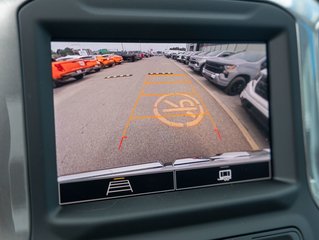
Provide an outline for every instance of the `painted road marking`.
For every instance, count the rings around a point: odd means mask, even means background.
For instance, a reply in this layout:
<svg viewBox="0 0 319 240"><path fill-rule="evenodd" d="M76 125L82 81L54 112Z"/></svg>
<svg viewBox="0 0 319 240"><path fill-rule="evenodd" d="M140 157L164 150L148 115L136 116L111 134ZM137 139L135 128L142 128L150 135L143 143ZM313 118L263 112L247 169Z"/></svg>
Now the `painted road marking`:
<svg viewBox="0 0 319 240"><path fill-rule="evenodd" d="M123 75L116 75L106 76L105 79L115 78L124 77L130 77L134 75L132 74L125 74Z"/></svg>
<svg viewBox="0 0 319 240"><path fill-rule="evenodd" d="M193 86L193 81L188 77L189 80L179 80L171 81L153 82L147 78L155 76L160 76L164 77L167 75L147 75L144 79L143 84L138 94L138 95L122 133L118 148L120 152L123 144L124 140L128 138L127 133L130 123L135 120L149 119L153 118L158 119L164 123L169 126L176 127L191 127L196 125L200 123L204 116L208 116L213 126L215 134L216 134L218 139L221 140L221 135L213 118L209 112L208 109L202 99L201 99L199 94ZM192 93L170 93L166 94L156 93L144 93L144 86L150 84L191 84L192 88ZM152 116L134 116L135 111L141 98L144 97L148 97L149 96L159 96L154 106L153 112L156 114ZM168 120L170 118L174 118L177 117L181 117L192 118L191 121L183 122L176 122ZM166 98L179 95L183 97L179 102L175 103L171 100ZM162 110L158 107L162 100L167 105L165 109ZM169 76L186 76L186 74L173 74ZM199 102L194 96L195 94L200 100ZM171 112L177 112L177 114L171 114ZM179 112L185 112L180 114ZM167 106L171 107L169 109Z"/></svg>
<svg viewBox="0 0 319 240"><path fill-rule="evenodd" d="M156 85L172 84L191 84L192 82L188 80L176 80L174 81L148 81L143 83L146 85L153 85L154 83L154 85L158 84Z"/></svg>
<svg viewBox="0 0 319 240"><path fill-rule="evenodd" d="M137 116L133 116L131 119L132 121L135 120L152 119L167 118L186 117L195 117L199 115L208 116L208 113L198 114L192 114L194 113L189 114L185 113L180 113L182 114L172 114L156 115L149 115Z"/></svg>
<svg viewBox="0 0 319 240"><path fill-rule="evenodd" d="M161 116L156 118L168 126L175 127L190 127L198 125L204 117L204 110L202 106L198 100L190 95L177 93L170 93L172 94L167 94L158 98L154 105L153 111L156 116ZM173 112L184 112L188 115L183 115L192 118L183 123L181 120L172 121L174 120L168 120L163 113L170 113ZM176 96L183 97L179 100L175 100Z"/></svg>
<svg viewBox="0 0 319 240"><path fill-rule="evenodd" d="M148 75L173 75L173 73L171 72L159 72L155 73L157 72L151 72L153 73L148 73Z"/></svg>
<svg viewBox="0 0 319 240"><path fill-rule="evenodd" d="M166 93L143 93L142 96L145 97L160 97L168 94ZM177 92L181 94L186 94L191 96L195 94L192 92Z"/></svg>
<svg viewBox="0 0 319 240"><path fill-rule="evenodd" d="M189 73L183 68L176 63L175 62L173 63L187 74L198 84L217 102L228 115L241 132L244 137L249 144L251 146L252 150L259 150L260 148L256 142L254 140L250 134L240 121L236 116L226 105L221 102L218 97L214 94L203 84L197 79Z"/></svg>
<svg viewBox="0 0 319 240"><path fill-rule="evenodd" d="M128 138L126 134L130 124L131 120L134 115L134 113L137 107L139 101L142 96L142 95L144 91L143 87L142 87L139 92L136 100L132 109L129 117L127 121L123 130L122 134L118 148L119 151L121 151L121 148L124 140Z"/></svg>
<svg viewBox="0 0 319 240"><path fill-rule="evenodd" d="M185 76L185 74L177 74L169 73L171 74L162 73L158 73L150 74L151 73L147 74L151 77L154 77L159 76L163 77L168 76L166 77L179 76Z"/></svg>
<svg viewBox="0 0 319 240"><path fill-rule="evenodd" d="M209 119L214 129L214 131L220 141L222 140L221 135L217 126L217 124L216 124L214 119L211 114L208 114ZM198 93L197 94L197 96L200 100L201 101L205 111L209 113L209 111L204 101L201 97L199 93L194 86L193 84L192 88L192 92Z"/></svg>

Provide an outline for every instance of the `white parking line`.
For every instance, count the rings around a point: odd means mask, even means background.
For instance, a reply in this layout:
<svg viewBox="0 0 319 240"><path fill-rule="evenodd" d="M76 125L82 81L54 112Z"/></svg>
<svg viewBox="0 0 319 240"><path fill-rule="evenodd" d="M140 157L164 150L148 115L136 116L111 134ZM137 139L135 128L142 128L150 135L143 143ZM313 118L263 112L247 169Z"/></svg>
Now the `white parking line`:
<svg viewBox="0 0 319 240"><path fill-rule="evenodd" d="M214 99L228 115L241 132L253 150L259 150L260 148L253 138L244 126L232 111L224 104L222 102L217 96L213 93L202 83L183 68L173 61L175 65L186 73L198 84L212 97L214 98Z"/></svg>

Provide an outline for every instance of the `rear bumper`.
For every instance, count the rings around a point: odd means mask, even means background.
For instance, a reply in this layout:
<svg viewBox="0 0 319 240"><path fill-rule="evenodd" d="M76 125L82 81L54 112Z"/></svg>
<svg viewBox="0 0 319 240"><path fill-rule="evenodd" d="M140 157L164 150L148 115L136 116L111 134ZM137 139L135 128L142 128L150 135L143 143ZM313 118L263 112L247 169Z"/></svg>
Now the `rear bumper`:
<svg viewBox="0 0 319 240"><path fill-rule="evenodd" d="M122 63L124 60L122 59L120 60L115 60L115 63L118 64Z"/></svg>
<svg viewBox="0 0 319 240"><path fill-rule="evenodd" d="M110 60L110 62L106 65L111 66L116 63L115 62L114 60Z"/></svg>
<svg viewBox="0 0 319 240"><path fill-rule="evenodd" d="M53 79L56 81L63 82L69 80L71 78L73 78L86 73L86 69L82 69L69 73L66 74L57 79Z"/></svg>
<svg viewBox="0 0 319 240"><path fill-rule="evenodd" d="M93 66L95 67L87 68L85 72L88 73L94 72L101 69L101 66Z"/></svg>

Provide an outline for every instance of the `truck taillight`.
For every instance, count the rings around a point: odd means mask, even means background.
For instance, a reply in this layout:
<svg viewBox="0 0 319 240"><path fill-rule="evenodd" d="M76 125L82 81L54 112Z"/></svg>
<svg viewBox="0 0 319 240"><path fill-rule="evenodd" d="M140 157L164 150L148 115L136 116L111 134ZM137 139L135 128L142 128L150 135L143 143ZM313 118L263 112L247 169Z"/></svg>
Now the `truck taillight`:
<svg viewBox="0 0 319 240"><path fill-rule="evenodd" d="M62 65L60 64L56 64L55 67L56 67L58 71L64 71L64 69Z"/></svg>

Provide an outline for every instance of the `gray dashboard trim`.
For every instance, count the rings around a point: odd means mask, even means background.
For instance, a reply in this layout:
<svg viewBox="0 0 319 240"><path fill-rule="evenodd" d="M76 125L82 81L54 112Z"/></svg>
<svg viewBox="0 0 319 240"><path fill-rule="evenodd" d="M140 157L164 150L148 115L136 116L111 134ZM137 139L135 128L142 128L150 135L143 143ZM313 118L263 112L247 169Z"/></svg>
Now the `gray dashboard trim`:
<svg viewBox="0 0 319 240"><path fill-rule="evenodd" d="M319 138L319 129L318 125L319 119L319 39L319 4L314 0L261 0L263 2L268 2L273 3L283 8L295 17L296 21L296 26L298 53L300 87L302 111L303 127L303 136L305 144L305 152L309 189L318 208L319 206L319 164L318 160Z"/></svg>
<svg viewBox="0 0 319 240"><path fill-rule="evenodd" d="M1 172L0 177L0 239L29 239L30 235L30 224L29 195L27 175L27 166L26 151L25 132L24 113L22 89L20 54L17 14L20 7L26 1L22 0L2 0L0 4L1 13L0 18L0 62L2 63L0 67L0 165Z"/></svg>
<svg viewBox="0 0 319 240"><path fill-rule="evenodd" d="M17 15L20 6L27 1L21 0L2 0L0 3L1 15L0 28L0 59L7 64L0 66L0 123L1 127L0 132L0 169L4 169L0 175L0 187L1 191L0 198L2 204L0 206L0 239L29 239L30 235L30 220L27 172L26 148L24 122L24 113L22 95L22 86L20 62L20 52L18 32ZM259 0L262 2L269 2L282 7L295 16L297 20L300 72L300 78L303 86L301 92L303 101L304 131L304 137L307 143L306 147L308 171L310 186L315 200L319 203L319 192L318 177L313 171L312 164L317 158L317 151L319 143L318 125L317 125L319 117L318 104L319 100L313 91L317 91L319 78L318 72L319 66L319 59L318 34L310 36L302 34L304 31L316 29L317 33L319 29L318 10L318 6L314 0L293 0L289 1L279 0ZM309 78L306 73L314 68L317 74L312 76L312 81L303 81L301 80ZM313 6L308 12L303 8L298 7L298 2L305 6L309 3ZM315 66L311 65L307 65L310 59L315 59ZM285 5L288 1L292 4L289 6ZM302 52L308 53L308 55L301 55Z"/></svg>

